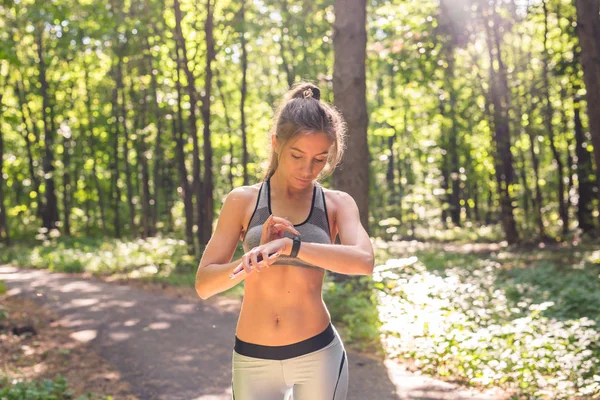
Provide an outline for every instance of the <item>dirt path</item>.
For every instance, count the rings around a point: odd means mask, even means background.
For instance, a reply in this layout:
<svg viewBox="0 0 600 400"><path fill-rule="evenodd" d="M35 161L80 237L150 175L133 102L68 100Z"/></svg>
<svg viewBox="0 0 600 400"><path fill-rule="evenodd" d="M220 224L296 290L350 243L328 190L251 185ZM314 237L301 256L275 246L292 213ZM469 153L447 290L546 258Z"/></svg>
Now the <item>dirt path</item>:
<svg viewBox="0 0 600 400"><path fill-rule="evenodd" d="M103 358L115 367L139 398L145 400L231 400L231 358L236 321L240 306L240 301L219 297L205 301L188 296L180 298L134 287L114 284L70 274L56 274L41 270L17 268L5 265L0 267L0 279L6 282L10 294L26 297L48 306L60 316L62 325L74 331L73 337L88 344ZM497 392L482 393L408 372L399 364L390 360L381 361L349 352L350 384L348 400L429 399L501 399L506 397Z"/></svg>

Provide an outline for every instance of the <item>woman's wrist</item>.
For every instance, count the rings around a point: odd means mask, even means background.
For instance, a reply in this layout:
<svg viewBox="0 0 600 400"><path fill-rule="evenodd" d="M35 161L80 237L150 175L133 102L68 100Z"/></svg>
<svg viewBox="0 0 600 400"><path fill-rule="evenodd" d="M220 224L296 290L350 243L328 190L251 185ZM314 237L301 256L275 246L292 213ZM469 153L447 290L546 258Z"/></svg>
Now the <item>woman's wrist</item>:
<svg viewBox="0 0 600 400"><path fill-rule="evenodd" d="M288 237L285 237L281 239L283 242L284 243L284 247L282 251L282 254L288 256L291 254L293 244L293 240L292 239Z"/></svg>

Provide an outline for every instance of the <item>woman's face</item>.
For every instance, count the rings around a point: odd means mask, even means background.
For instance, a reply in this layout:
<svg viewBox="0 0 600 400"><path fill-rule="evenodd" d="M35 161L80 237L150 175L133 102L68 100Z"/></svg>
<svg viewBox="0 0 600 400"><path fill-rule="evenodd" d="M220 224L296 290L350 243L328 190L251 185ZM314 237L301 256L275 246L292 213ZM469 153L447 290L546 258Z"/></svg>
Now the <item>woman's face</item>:
<svg viewBox="0 0 600 400"><path fill-rule="evenodd" d="M279 163L278 167L288 179L291 185L299 188L312 185L312 181L316 178L325 166L327 162L329 152L333 141L325 134L321 132L308 132L299 134L285 144L279 156ZM278 149L276 137L273 137L273 146Z"/></svg>

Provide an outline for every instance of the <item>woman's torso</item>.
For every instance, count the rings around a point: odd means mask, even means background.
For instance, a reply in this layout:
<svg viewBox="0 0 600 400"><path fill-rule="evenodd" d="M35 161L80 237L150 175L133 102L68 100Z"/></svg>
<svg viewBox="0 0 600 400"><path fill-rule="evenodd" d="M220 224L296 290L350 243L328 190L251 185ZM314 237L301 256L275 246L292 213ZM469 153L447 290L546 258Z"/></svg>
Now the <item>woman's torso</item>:
<svg viewBox="0 0 600 400"><path fill-rule="evenodd" d="M331 318L322 299L322 289L324 269L286 265L276 265L252 274L245 279L244 298L235 336L244 341L257 344L276 346L295 343L316 335L325 329ZM307 226L303 227L301 223L309 221L328 230L327 240L330 244L337 232L335 221L335 206L332 201L328 201L327 191L319 186L319 191L315 189L312 196L300 199L296 202L284 202L274 198L266 186L261 189L261 183L250 187L255 191L254 196L249 196L243 227L242 237L244 239L252 219L256 226L258 207L267 204L264 200L271 199L268 211L277 216L287 216L299 231L310 234L314 237L320 237L319 241L324 242L323 235L317 235L315 231L309 233ZM315 195L320 197L323 189L321 204L326 203L324 209L327 222L319 220L319 212L323 210L318 201L315 207ZM254 246L259 244L249 240L243 242L245 252L250 251L248 244ZM257 221L261 221L266 217L262 216ZM268 196L261 200L259 196ZM257 225L254 230L261 229Z"/></svg>

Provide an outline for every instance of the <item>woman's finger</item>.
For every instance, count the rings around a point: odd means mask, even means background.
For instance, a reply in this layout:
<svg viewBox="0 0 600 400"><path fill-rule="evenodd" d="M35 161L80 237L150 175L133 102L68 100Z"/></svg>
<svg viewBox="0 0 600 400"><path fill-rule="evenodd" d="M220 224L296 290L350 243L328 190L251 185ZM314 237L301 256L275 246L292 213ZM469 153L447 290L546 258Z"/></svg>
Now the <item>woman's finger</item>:
<svg viewBox="0 0 600 400"><path fill-rule="evenodd" d="M291 226L284 224L277 224L273 227L277 230L278 234L284 231L287 231L293 234L301 236L300 235L300 233L293 225Z"/></svg>
<svg viewBox="0 0 600 400"><path fill-rule="evenodd" d="M248 254L244 254L242 257L242 266L246 273L250 274L252 271L252 267L250 264L249 260L249 256Z"/></svg>
<svg viewBox="0 0 600 400"><path fill-rule="evenodd" d="M269 249L263 248L262 252L261 250L262 260L260 261L260 265L267 268L270 266L268 250Z"/></svg>
<svg viewBox="0 0 600 400"><path fill-rule="evenodd" d="M259 263L257 258L257 254L258 255L256 251L251 251L250 254L251 263L254 268L257 272L260 272Z"/></svg>

